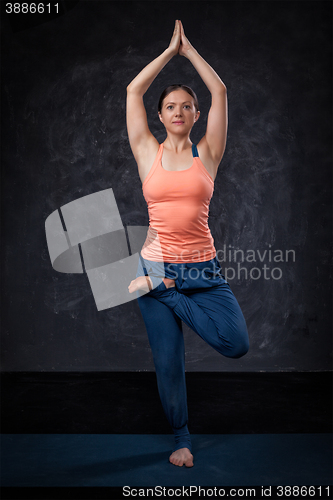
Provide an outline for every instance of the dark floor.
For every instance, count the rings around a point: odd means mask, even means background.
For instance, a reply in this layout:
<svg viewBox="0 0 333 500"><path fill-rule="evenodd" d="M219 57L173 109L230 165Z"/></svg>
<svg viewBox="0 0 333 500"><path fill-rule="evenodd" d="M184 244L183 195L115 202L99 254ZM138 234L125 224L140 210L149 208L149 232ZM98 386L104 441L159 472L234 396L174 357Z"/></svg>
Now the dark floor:
<svg viewBox="0 0 333 500"><path fill-rule="evenodd" d="M256 498L263 498L261 486L273 487L270 498L296 498L287 494L278 496L276 488L280 485L307 485L313 487L302 498L322 499L332 497L332 376L330 372L302 373L187 373L189 416L189 428L192 435L194 462L193 469L175 467L167 461L173 445L173 438L159 401L154 373L141 372L115 373L3 373L1 379L1 451L2 499L11 499L124 498L122 487L207 487L256 487ZM198 492L192 492L191 498L203 498ZM164 498L150 494L149 498Z"/></svg>

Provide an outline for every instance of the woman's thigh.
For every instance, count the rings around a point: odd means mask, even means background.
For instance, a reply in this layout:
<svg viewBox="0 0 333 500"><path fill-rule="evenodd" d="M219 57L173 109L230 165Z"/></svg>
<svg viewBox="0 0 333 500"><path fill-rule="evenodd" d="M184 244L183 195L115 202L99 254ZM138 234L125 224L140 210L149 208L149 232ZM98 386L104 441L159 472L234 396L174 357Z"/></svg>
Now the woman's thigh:
<svg viewBox="0 0 333 500"><path fill-rule="evenodd" d="M248 352L249 344L247 327L245 319L239 304L228 283L225 283L206 289L187 294L211 320L214 324L219 338L230 351L231 357L240 357Z"/></svg>
<svg viewBox="0 0 333 500"><path fill-rule="evenodd" d="M173 310L182 316L190 327L194 329L203 339L222 354L229 357L239 358L245 354L249 348L248 332L244 316L238 302L225 278L222 274L219 262L215 258L209 261L197 263L187 263L182 270L182 275L176 278L176 288L186 300L180 300Z"/></svg>

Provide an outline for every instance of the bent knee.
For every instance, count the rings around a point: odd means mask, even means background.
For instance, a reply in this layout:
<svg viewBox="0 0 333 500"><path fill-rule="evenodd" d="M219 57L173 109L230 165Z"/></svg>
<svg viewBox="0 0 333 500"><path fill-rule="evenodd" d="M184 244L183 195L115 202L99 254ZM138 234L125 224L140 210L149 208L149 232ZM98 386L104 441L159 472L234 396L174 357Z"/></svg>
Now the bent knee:
<svg viewBox="0 0 333 500"><path fill-rule="evenodd" d="M228 357L237 359L243 356L248 353L249 347L249 341L247 329L237 332L237 336L234 338L232 342L228 344L226 351L224 355Z"/></svg>
<svg viewBox="0 0 333 500"><path fill-rule="evenodd" d="M239 358L245 355L249 350L249 341L247 331L243 336L241 341L237 343L232 350L232 355L229 357L235 358Z"/></svg>
<svg viewBox="0 0 333 500"><path fill-rule="evenodd" d="M247 353L249 349L249 345L245 346L241 346L243 347L236 349L232 356L229 356L235 359L237 359L247 354Z"/></svg>

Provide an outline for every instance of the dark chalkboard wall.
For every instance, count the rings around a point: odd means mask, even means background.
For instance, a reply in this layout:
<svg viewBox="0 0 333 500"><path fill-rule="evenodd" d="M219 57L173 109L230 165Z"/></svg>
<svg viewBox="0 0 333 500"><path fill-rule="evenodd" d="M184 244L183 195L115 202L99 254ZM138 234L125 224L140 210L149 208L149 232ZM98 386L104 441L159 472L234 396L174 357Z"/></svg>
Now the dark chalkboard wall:
<svg viewBox="0 0 333 500"><path fill-rule="evenodd" d="M136 165L128 143L125 121L126 87L139 71L168 46L176 17L182 20L189 40L220 76L228 90L229 121L227 147L216 180L209 221L222 268L237 273L229 282L244 312L250 335L250 352L237 361L220 356L184 325L187 371L234 371L329 370L331 366L330 220L331 214L331 2L205 2L144 2L82 1L62 3L63 13L35 24L16 24L8 16L1 1L2 59L2 371L154 370L144 323L136 300L98 313L86 274L61 274L52 269L45 236L45 219L57 208L78 198L112 187L124 225L148 225L148 214ZM145 96L151 130L161 143L166 135L155 111L160 93L167 84L183 82L197 90L202 114L191 135L195 143L203 136L211 95L188 59L177 56L164 68ZM239 258L223 261L229 250L253 251L255 261L240 263L252 275L246 279L244 270L237 276ZM281 262L272 261L279 254Z"/></svg>

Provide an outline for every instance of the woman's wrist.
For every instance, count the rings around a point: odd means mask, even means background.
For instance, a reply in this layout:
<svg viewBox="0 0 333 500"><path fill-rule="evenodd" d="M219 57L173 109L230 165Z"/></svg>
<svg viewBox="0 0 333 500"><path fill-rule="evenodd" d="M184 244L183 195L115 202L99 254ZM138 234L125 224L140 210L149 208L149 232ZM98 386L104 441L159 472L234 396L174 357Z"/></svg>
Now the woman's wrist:
<svg viewBox="0 0 333 500"><path fill-rule="evenodd" d="M185 57L190 60L197 55L198 55L198 53L196 49L192 46L185 52L187 53L184 53L184 57Z"/></svg>
<svg viewBox="0 0 333 500"><path fill-rule="evenodd" d="M163 53L168 56L170 56L170 59L176 55L177 53L177 51L176 51L169 46L169 47L166 48Z"/></svg>

